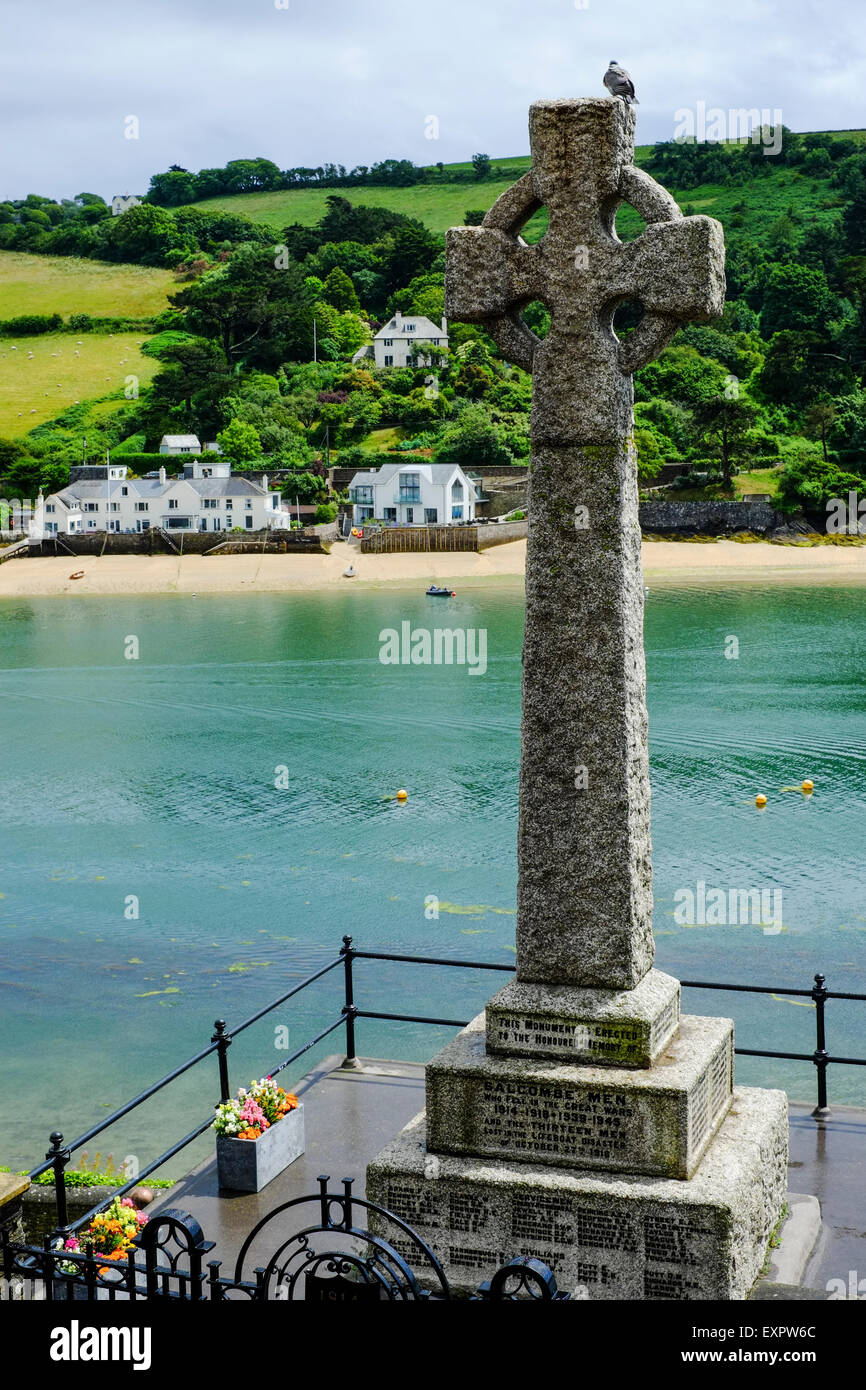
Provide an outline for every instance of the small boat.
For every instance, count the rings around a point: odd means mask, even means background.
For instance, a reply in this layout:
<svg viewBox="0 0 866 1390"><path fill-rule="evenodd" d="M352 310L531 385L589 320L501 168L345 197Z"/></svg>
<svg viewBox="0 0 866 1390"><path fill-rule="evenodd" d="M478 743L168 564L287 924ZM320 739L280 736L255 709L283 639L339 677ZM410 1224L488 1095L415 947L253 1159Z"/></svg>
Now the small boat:
<svg viewBox="0 0 866 1390"><path fill-rule="evenodd" d="M77 580L83 577L85 573L82 569L71 574L70 573L69 580Z"/></svg>
<svg viewBox="0 0 866 1390"><path fill-rule="evenodd" d="M456 592L447 588L434 585L430 585L426 591L426 596L439 597L452 597L456 596Z"/></svg>

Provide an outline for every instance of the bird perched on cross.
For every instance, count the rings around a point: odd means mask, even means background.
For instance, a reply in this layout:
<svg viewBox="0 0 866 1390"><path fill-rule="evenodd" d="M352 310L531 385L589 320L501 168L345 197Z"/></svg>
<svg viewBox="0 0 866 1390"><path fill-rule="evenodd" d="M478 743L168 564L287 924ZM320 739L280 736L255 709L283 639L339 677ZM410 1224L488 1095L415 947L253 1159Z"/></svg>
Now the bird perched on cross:
<svg viewBox="0 0 866 1390"><path fill-rule="evenodd" d="M614 60L610 60L610 65L604 76L603 81L605 86L612 96L621 98L628 104L639 104L638 100L635 95L634 86L629 73Z"/></svg>

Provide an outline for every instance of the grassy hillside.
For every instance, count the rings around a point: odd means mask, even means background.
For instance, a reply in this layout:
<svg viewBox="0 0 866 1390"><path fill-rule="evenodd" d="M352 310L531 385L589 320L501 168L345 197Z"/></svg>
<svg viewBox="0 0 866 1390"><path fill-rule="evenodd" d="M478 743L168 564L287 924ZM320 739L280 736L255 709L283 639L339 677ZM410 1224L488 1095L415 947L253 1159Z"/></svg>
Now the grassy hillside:
<svg viewBox="0 0 866 1390"><path fill-rule="evenodd" d="M33 255L2 251L0 255L0 320L27 314L60 314L65 317L75 313L84 313L97 317L147 318L167 309L167 293L177 286L171 271L132 265L116 265L69 257Z"/></svg>
<svg viewBox="0 0 866 1390"><path fill-rule="evenodd" d="M242 215L278 231L293 222L314 226L326 212L326 198L335 194L346 197L354 204L386 208L418 219L434 231L442 235L450 226L462 224L467 209L482 208L486 210L513 180L505 179L473 184L461 183L397 187L361 186L349 189L298 189L256 194L243 194L206 200L192 205L204 211L224 211Z"/></svg>
<svg viewBox="0 0 866 1390"><path fill-rule="evenodd" d="M114 395L123 398L126 376L136 374L142 387L149 383L160 364L155 359L144 356L138 346L140 340L129 334L109 335L84 334L79 341L73 334L64 333L0 341L0 436L20 437L36 425L55 417L74 402Z"/></svg>
<svg viewBox="0 0 866 1390"><path fill-rule="evenodd" d="M449 227L461 224L468 209L487 209L513 181L511 177L480 182L423 184L406 187L361 186L350 188L307 188L219 197L191 205L205 211L224 211L242 215L277 232L292 222L313 226L326 211L326 199L336 194L356 204L387 208L417 218L439 235ZM686 190L670 189L682 208L716 217L729 227L733 218L742 219L735 224L758 241L766 241L773 223L791 210L805 221L830 222L838 201L827 177L811 177L783 165L775 168L769 158L770 175L739 185L706 184ZM621 208L617 222L620 235L630 238L640 230L640 220L631 209ZM528 241L542 235L547 221L543 211L530 223ZM495 162L512 169L529 169L531 161L528 155ZM652 147L639 145L634 152L639 167L647 163ZM839 132L833 135L866 139L864 131ZM468 164L445 166L459 171L469 168Z"/></svg>

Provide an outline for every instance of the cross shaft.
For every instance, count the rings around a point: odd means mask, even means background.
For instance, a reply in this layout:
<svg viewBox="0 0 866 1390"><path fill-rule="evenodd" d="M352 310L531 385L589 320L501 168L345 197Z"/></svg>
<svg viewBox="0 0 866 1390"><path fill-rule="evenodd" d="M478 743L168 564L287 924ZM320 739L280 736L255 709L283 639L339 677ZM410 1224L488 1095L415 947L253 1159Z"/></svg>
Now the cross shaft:
<svg viewBox="0 0 866 1390"><path fill-rule="evenodd" d="M720 313L724 296L724 252L720 225L709 217L684 218L668 193L633 165L634 111L620 101L586 99L535 103L530 110L531 171L500 197L479 228L454 228L447 234L446 311L450 318L482 324L507 358L533 373L518 863L518 979L626 990L637 985L652 964L652 892L641 563L631 373L661 351L683 321L706 321ZM629 201L648 223L643 236L624 246L614 232L616 209ZM621 343L612 329L615 308L632 296L646 309L639 327ZM520 310L537 298L546 303L551 319L549 334L541 341L523 323ZM519 239L520 226L542 205L548 207L549 232L532 248Z"/></svg>

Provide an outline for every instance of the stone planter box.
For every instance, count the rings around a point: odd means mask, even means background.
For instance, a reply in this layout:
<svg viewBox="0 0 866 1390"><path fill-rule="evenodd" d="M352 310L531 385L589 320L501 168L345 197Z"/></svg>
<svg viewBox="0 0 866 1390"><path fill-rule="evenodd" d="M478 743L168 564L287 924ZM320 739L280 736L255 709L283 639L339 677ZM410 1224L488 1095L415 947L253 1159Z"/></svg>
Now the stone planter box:
<svg viewBox="0 0 866 1390"><path fill-rule="evenodd" d="M217 1134L217 1169L219 1189L244 1192L259 1192L305 1151L304 1105L300 1105L271 1126L256 1140L244 1140Z"/></svg>

